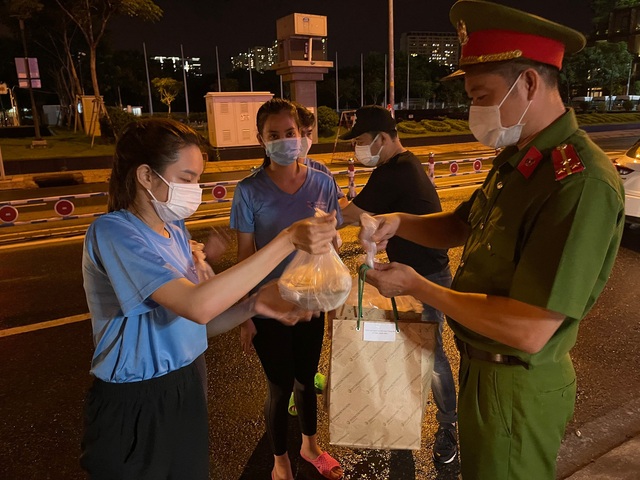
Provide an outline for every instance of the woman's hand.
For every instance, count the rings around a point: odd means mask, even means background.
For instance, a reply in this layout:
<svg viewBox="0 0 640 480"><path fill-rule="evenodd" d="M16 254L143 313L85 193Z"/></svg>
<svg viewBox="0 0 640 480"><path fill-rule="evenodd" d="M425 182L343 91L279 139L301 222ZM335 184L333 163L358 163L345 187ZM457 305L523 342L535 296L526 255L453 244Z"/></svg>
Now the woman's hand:
<svg viewBox="0 0 640 480"><path fill-rule="evenodd" d="M254 309L257 314L267 317L275 319L286 325L294 325L299 321L306 321L310 320L314 312L304 310L294 304L282 299L277 284L275 280L261 287L254 297L255 300Z"/></svg>
<svg viewBox="0 0 640 480"><path fill-rule="evenodd" d="M253 322L250 318L240 325L240 341L243 352L247 354L251 353L254 349L252 341L255 336L257 331Z"/></svg>
<svg viewBox="0 0 640 480"><path fill-rule="evenodd" d="M380 293L386 297L393 297L403 295L411 295L416 284L422 277L412 268L403 264L394 262L390 263L375 263L373 269L367 271L366 276L366 281L377 288Z"/></svg>
<svg viewBox="0 0 640 480"><path fill-rule="evenodd" d="M212 268L206 260L207 256L204 251L205 245L194 240L190 240L193 261L195 266L198 277L200 283L213 277L215 274Z"/></svg>
<svg viewBox="0 0 640 480"><path fill-rule="evenodd" d="M320 254L328 252L330 248L330 244L336 235L336 212L334 211L327 215L319 217L313 217L298 221L291 225L286 231L290 236L290 241L297 249L301 249L312 254Z"/></svg>
<svg viewBox="0 0 640 480"><path fill-rule="evenodd" d="M223 230L212 227L205 245L204 246L203 250L207 260L210 264L218 262L227 249L230 243L230 238Z"/></svg>

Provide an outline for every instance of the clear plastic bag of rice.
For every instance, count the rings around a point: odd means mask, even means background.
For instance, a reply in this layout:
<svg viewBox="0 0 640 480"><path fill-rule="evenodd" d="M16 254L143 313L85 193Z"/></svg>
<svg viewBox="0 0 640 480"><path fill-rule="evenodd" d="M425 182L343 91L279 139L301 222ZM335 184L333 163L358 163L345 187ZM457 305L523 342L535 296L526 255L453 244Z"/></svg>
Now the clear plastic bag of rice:
<svg viewBox="0 0 640 480"><path fill-rule="evenodd" d="M297 252L291 262L287 265L278 282L279 291L283 299L293 303L304 309L314 311L328 311L336 309L343 304L350 292L352 284L350 273L331 244L329 252L318 255L313 255L301 250ZM316 210L316 216L327 215L323 211Z"/></svg>

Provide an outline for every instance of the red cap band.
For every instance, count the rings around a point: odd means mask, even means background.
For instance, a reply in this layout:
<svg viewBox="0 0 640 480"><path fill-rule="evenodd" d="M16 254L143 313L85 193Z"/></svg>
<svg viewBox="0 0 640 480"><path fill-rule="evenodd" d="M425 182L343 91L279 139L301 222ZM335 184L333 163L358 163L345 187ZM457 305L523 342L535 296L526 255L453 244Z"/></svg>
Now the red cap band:
<svg viewBox="0 0 640 480"><path fill-rule="evenodd" d="M462 46L462 55L460 61L460 66L482 63L501 61L517 58L525 58L554 66L561 69L565 47L562 42L545 37L531 34L502 30L481 30L469 34L467 43Z"/></svg>

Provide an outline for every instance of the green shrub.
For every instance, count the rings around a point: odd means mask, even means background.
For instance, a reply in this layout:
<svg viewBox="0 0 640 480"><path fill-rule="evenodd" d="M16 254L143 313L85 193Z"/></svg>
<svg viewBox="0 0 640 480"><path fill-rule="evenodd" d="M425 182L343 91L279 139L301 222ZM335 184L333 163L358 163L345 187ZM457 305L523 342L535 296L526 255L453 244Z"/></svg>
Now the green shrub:
<svg viewBox="0 0 640 480"><path fill-rule="evenodd" d="M137 121L138 117L128 112L117 107L106 107L108 117L104 116L99 119L102 138L109 140L115 140L120 134L127 124L133 121Z"/></svg>
<svg viewBox="0 0 640 480"><path fill-rule="evenodd" d="M459 131L468 131L469 129L468 125L468 121L458 119L454 119L444 118L443 121L444 122L450 126L452 130Z"/></svg>
<svg viewBox="0 0 640 480"><path fill-rule="evenodd" d="M615 113L611 114L605 113L590 113L586 114L578 114L577 117L579 125L605 124L628 123L636 123L640 122L640 113Z"/></svg>
<svg viewBox="0 0 640 480"><path fill-rule="evenodd" d="M437 120L422 120L420 123L426 131L443 133L444 132L450 132L452 128L451 125L443 121Z"/></svg>
<svg viewBox="0 0 640 480"><path fill-rule="evenodd" d="M317 123L318 131L319 135L324 136L330 136L333 132L334 128L338 125L339 120L339 116L332 108L325 106L320 106L317 111Z"/></svg>
<svg viewBox="0 0 640 480"><path fill-rule="evenodd" d="M421 124L414 121L402 121L397 124L396 128L399 132L409 134L422 134L426 133L426 130Z"/></svg>
<svg viewBox="0 0 640 480"><path fill-rule="evenodd" d="M585 113L589 112L592 107L591 102L587 101L583 101L579 103L579 107L578 105L580 111Z"/></svg>

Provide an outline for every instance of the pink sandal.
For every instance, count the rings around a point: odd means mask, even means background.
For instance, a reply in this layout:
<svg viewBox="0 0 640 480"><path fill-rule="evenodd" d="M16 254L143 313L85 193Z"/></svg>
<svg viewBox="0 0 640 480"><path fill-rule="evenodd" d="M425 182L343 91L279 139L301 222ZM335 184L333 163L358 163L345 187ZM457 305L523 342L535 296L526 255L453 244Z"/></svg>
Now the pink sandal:
<svg viewBox="0 0 640 480"><path fill-rule="evenodd" d="M341 467L338 461L337 461L326 452L324 452L320 455L314 460L313 460L305 456L300 451L300 456L306 461L312 464L318 471L323 477L330 479L334 478L331 474L332 470L337 467ZM342 476L338 477L342 479Z"/></svg>

